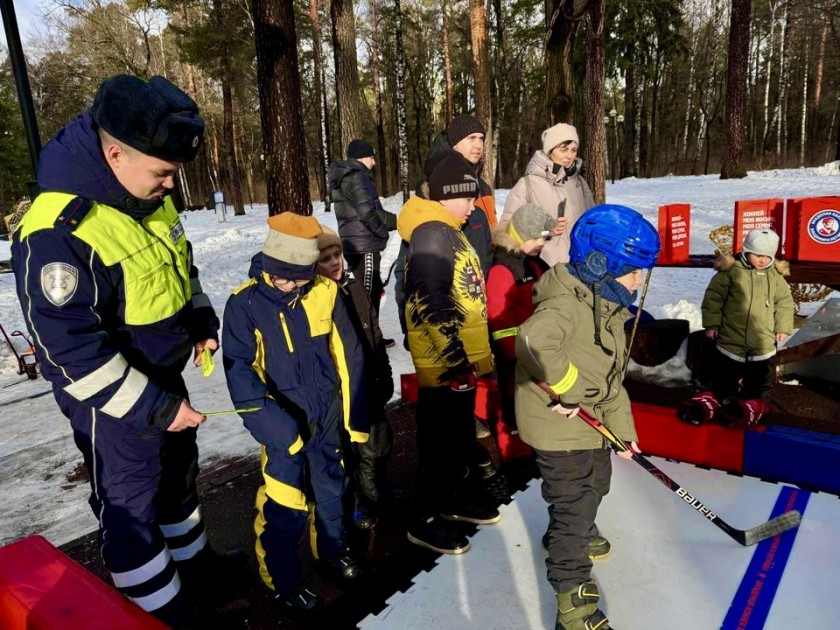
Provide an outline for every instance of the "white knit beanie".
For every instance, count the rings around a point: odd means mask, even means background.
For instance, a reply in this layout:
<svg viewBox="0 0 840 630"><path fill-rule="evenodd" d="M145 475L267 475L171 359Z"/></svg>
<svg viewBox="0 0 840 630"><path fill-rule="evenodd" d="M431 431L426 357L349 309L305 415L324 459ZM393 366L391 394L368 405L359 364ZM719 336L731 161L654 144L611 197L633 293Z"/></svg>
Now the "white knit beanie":
<svg viewBox="0 0 840 630"><path fill-rule="evenodd" d="M748 233L743 243L742 250L743 254L750 253L775 258L779 245L779 236L773 231L764 227L763 229L754 229Z"/></svg>
<svg viewBox="0 0 840 630"><path fill-rule="evenodd" d="M543 131L542 136L541 135L543 152L547 155L556 147L561 144L568 141L573 141L579 145L579 139L577 131L575 127L571 125L563 123L559 123Z"/></svg>

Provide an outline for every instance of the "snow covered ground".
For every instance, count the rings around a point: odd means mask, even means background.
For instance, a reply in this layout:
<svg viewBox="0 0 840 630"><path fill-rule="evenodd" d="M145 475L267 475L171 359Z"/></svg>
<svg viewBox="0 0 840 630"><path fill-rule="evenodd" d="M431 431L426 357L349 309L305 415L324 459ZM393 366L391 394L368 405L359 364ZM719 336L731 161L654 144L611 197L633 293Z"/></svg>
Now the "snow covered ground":
<svg viewBox="0 0 840 630"><path fill-rule="evenodd" d="M77 479L82 460L74 445L67 420L60 413L44 380L28 381L16 373L16 361L4 341L0 340L0 486L6 507L0 514L0 544L37 532L59 545L95 529L96 523L86 503L88 485ZM671 176L649 180L629 179L607 185L607 200L636 208L656 225L658 206L667 203L690 203L692 208L691 254L711 253L714 248L707 235L713 229L731 222L736 199L784 198L840 194L840 175L835 165L818 168L753 172L746 179L722 181L716 176L682 177ZM266 233L267 206L253 206L243 218L229 214L225 223L219 223L213 211L188 212L182 221L192 242L204 289L221 315L227 295L246 279L250 257L260 248ZM645 306L655 317L689 319L692 330L700 328L700 302L712 270L656 269L653 274ZM211 417L198 432L203 467L224 458L257 453L256 445L235 414ZM186 378L194 406L203 412L231 409L220 360L215 361L219 367L210 378L202 378L198 370L187 369ZM399 393L399 374L414 371L408 354L403 348L391 285L382 303L381 323L385 336L399 340L389 351ZM25 328L11 274L0 275L0 322L8 332ZM663 366L645 369L645 376L658 380L686 380L688 373L679 355ZM399 251L399 237L394 233L382 258L383 278ZM334 214L324 212L323 204L315 204L315 214L325 225L336 228ZM399 195L384 200L385 208L398 213L402 203ZM496 202L500 215L508 191L496 191ZM0 260L9 258L9 242L0 241ZM805 305L804 313L812 313L818 305Z"/></svg>

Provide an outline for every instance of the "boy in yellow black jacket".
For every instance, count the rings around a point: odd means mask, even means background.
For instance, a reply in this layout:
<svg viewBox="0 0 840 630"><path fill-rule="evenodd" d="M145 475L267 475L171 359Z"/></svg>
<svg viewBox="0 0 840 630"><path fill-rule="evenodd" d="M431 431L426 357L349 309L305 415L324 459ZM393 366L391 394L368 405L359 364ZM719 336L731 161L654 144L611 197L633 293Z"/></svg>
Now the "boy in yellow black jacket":
<svg viewBox="0 0 840 630"><path fill-rule="evenodd" d="M342 463L340 421L356 443L367 440L367 392L362 365L362 350L334 281L317 275L315 267L319 254L317 239L323 232L316 219L285 212L268 219L270 229L256 274L229 297L225 312L223 333L224 365L231 397L237 408L249 410L241 413L246 426L260 444L264 484L257 493L256 548L262 580L278 594L278 602L307 611L318 605L318 597L303 585L298 549L309 514L313 510L313 552L333 575L349 580L358 576L360 569L344 544L342 500L345 478Z"/></svg>
<svg viewBox="0 0 840 630"><path fill-rule="evenodd" d="M405 266L406 317L408 346L417 372L420 390L416 417L418 460L416 492L417 512L408 529L408 537L411 542L441 553L457 554L469 550L469 543L465 537L442 520L489 524L500 520L497 509L474 488L469 488L468 460L475 437L474 415L476 377L492 372L493 366L488 334L484 277L478 257L460 228L473 210L479 187L470 164L454 150L440 160L429 176L427 198L413 196L403 208L398 219L398 232L408 244Z"/></svg>

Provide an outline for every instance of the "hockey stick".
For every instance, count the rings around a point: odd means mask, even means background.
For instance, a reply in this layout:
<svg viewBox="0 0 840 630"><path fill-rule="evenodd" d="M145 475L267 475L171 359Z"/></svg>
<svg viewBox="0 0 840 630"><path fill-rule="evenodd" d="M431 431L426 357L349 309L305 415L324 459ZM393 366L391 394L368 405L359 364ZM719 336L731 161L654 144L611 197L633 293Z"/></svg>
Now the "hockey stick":
<svg viewBox="0 0 840 630"><path fill-rule="evenodd" d="M578 417L602 434L618 452L630 451L635 461L664 485L687 503L699 513L743 546L750 546L788 530L797 527L801 520L801 514L795 510L787 512L762 524L747 530L742 530L732 527L708 508L704 504L662 471L646 458L633 450L607 427L582 408L579 408ZM550 407L555 406L554 395L546 383L537 383L544 391L551 392L552 400Z"/></svg>
<svg viewBox="0 0 840 630"><path fill-rule="evenodd" d="M578 415L583 420L598 431L619 451L630 451L635 461L698 512L717 526L742 545L749 546L798 526L801 519L801 514L795 510L787 512L762 524L747 530L742 530L732 527L708 508L704 504L653 464L645 457L629 448L624 442L602 423L590 415L585 410L580 409Z"/></svg>
<svg viewBox="0 0 840 630"><path fill-rule="evenodd" d="M633 345L639 322L643 312L643 308L653 269L654 268L650 268L647 273L643 287L637 312L636 311L627 349L627 357L622 370L622 382L626 375L630 360L630 354L633 348Z"/></svg>

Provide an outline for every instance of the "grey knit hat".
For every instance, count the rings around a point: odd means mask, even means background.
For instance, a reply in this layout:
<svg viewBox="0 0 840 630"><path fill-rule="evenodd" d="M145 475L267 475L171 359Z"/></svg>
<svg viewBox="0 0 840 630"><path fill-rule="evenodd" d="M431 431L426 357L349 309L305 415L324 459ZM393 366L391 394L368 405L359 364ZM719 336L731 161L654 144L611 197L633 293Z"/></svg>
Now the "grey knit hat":
<svg viewBox="0 0 840 630"><path fill-rule="evenodd" d="M514 213L507 227L508 234L520 245L528 240L539 238L544 235L543 233L552 229L556 225L556 220L548 213L540 207L531 203L526 203L518 208Z"/></svg>
<svg viewBox="0 0 840 630"><path fill-rule="evenodd" d="M748 233L743 243L742 250L743 254L750 253L775 258L779 245L779 236L772 230L765 228L752 230Z"/></svg>

